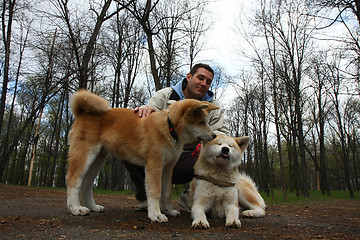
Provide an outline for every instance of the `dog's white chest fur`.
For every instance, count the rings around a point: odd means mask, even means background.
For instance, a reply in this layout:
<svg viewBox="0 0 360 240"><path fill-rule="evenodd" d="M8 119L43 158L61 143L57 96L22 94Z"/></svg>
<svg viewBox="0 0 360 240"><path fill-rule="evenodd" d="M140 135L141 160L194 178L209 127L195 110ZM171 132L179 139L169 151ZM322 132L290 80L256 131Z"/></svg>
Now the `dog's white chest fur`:
<svg viewBox="0 0 360 240"><path fill-rule="evenodd" d="M202 199L204 205L208 207L206 213L211 218L226 218L226 210L228 205L233 204L238 206L237 199L237 190L235 186L230 187L218 186L205 180L198 179L194 180L194 186L196 190L194 195L194 199Z"/></svg>

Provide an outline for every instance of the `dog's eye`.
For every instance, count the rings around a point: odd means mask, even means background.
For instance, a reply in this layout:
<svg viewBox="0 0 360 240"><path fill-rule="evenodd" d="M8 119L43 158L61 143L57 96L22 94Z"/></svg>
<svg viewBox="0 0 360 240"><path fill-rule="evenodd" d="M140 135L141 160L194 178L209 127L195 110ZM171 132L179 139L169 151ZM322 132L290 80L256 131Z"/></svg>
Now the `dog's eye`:
<svg viewBox="0 0 360 240"><path fill-rule="evenodd" d="M205 125L205 120L203 121L202 121L199 123Z"/></svg>

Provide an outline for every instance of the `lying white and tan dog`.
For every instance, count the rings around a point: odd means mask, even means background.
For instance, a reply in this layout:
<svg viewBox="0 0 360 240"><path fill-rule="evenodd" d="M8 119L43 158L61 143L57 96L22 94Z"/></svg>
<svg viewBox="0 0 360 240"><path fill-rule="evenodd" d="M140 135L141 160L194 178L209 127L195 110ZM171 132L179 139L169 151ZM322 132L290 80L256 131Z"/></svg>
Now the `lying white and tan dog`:
<svg viewBox="0 0 360 240"><path fill-rule="evenodd" d="M91 211L98 212L103 212L105 207L95 204L93 197L92 188L94 180L109 153L121 160L125 160L145 167L145 183L148 202L148 216L152 222L168 222L167 218L160 210L160 202L165 215L176 216L181 213L173 208L171 202L171 188L172 170L182 150L185 143L192 142L196 140L207 141L213 140L216 136L208 124L208 111L219 108L211 103L194 100L186 100L175 102L166 110L155 112L141 119L132 109L112 108L106 100L85 90L81 90L72 95L71 106L75 119L69 136L70 140L67 181L67 206L73 215L85 215Z"/></svg>
<svg viewBox="0 0 360 240"><path fill-rule="evenodd" d="M241 223L239 219L239 204L243 208L248 210L243 211L242 215L248 217L263 217L265 214L265 203L251 178L244 174L241 174L238 169L240 165L243 151L248 147L249 137L231 138L233 137L219 135L215 140L203 143L199 157L194 167L195 176L193 180L190 184L189 194L188 198L191 202L186 205L191 206L192 226L195 228L206 229L210 228L207 215L211 218L226 218L225 226L230 227L240 227Z"/></svg>

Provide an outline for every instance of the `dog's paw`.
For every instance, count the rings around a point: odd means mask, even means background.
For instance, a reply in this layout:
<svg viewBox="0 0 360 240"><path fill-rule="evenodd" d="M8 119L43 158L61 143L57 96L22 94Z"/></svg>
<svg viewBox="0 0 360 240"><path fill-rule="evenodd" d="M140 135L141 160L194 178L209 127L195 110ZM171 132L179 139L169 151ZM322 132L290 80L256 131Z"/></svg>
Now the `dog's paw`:
<svg viewBox="0 0 360 240"><path fill-rule="evenodd" d="M264 210L259 208L260 209L254 210L246 210L242 212L242 216L248 218L258 218L263 217L265 216L265 212Z"/></svg>
<svg viewBox="0 0 360 240"><path fill-rule="evenodd" d="M231 221L227 221L225 225L227 227L233 228L237 228L241 227L241 223L239 219L235 219Z"/></svg>
<svg viewBox="0 0 360 240"><path fill-rule="evenodd" d="M163 214L162 213L158 213L154 214L148 213L148 215L149 219L153 222L158 222L162 223L164 222L168 222L168 218Z"/></svg>
<svg viewBox="0 0 360 240"><path fill-rule="evenodd" d="M169 216L174 217L181 215L179 214L181 213L177 210L172 210L164 212Z"/></svg>
<svg viewBox="0 0 360 240"><path fill-rule="evenodd" d="M195 219L192 223L192 227L198 229L210 229L210 225L208 221L206 219L198 220L200 219Z"/></svg>
<svg viewBox="0 0 360 240"><path fill-rule="evenodd" d="M90 212L91 211L87 208L82 206L72 207L70 206L69 208L72 214L75 215L88 215Z"/></svg>
<svg viewBox="0 0 360 240"><path fill-rule="evenodd" d="M91 211L99 213L101 212L105 212L105 208L101 205L95 205L95 207L91 209Z"/></svg>

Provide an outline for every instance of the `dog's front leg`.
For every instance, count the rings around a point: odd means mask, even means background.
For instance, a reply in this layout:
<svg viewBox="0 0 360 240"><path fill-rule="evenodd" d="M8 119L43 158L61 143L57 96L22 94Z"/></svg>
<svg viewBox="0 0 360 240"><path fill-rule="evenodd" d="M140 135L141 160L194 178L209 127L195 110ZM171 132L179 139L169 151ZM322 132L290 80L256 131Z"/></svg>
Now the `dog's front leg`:
<svg viewBox="0 0 360 240"><path fill-rule="evenodd" d="M162 214L160 210L161 188L162 166L158 161L150 162L148 161L145 167L145 182L147 198L148 212L148 217L149 217L151 221L156 222L169 222L168 221L167 217L163 214Z"/></svg>
<svg viewBox="0 0 360 240"><path fill-rule="evenodd" d="M206 212L211 206L213 199L212 199L207 196L203 195L203 192L202 192L197 189L195 189L194 194L194 200L193 205L191 211L191 215L193 220L192 225L193 228L202 229L209 229L210 225L208 221L206 216Z"/></svg>
<svg viewBox="0 0 360 240"><path fill-rule="evenodd" d="M166 164L164 168L163 167L162 182L161 205L164 212L168 215L174 217L180 215L180 211L174 210L171 201L171 189L172 173L176 160L170 163Z"/></svg>
<svg viewBox="0 0 360 240"><path fill-rule="evenodd" d="M227 206L226 211L226 221L225 226L228 227L237 228L241 227L241 223L239 219L239 209L235 204L231 204Z"/></svg>
<svg viewBox="0 0 360 240"><path fill-rule="evenodd" d="M191 214L193 219L192 226L193 228L202 229L209 229L210 227L210 225L208 221L206 216L204 207L200 205L194 203L194 204L191 210Z"/></svg>

